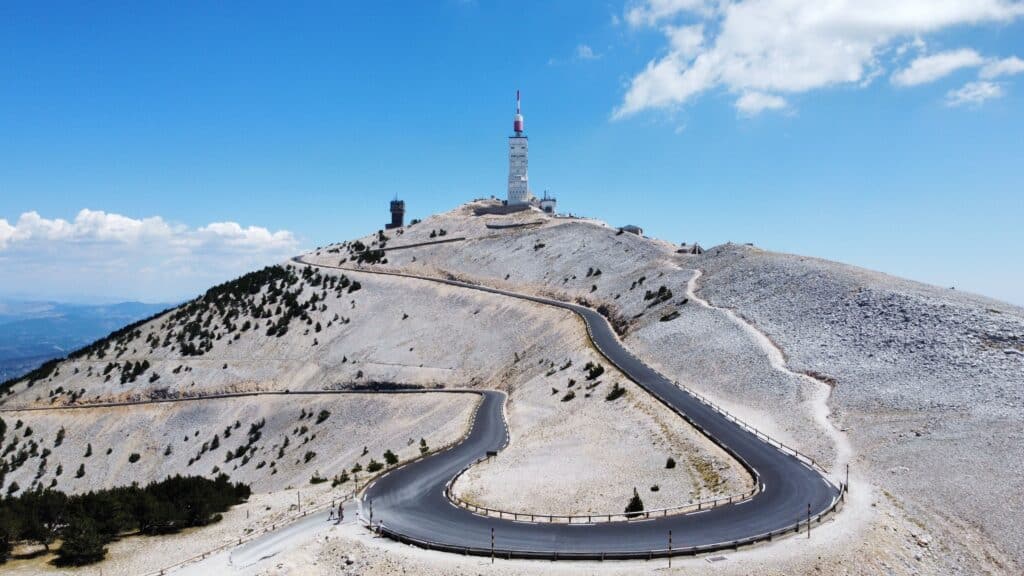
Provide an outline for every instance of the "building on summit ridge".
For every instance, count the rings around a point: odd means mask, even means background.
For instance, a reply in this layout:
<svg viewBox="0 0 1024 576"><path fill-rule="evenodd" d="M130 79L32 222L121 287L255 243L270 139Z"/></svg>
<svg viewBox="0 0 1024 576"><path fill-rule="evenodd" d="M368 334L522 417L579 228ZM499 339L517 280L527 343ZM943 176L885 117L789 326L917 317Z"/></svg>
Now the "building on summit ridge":
<svg viewBox="0 0 1024 576"><path fill-rule="evenodd" d="M403 200L399 200L397 197L390 202L391 222L385 225L385 229L394 229L403 227L404 223L405 205Z"/></svg>

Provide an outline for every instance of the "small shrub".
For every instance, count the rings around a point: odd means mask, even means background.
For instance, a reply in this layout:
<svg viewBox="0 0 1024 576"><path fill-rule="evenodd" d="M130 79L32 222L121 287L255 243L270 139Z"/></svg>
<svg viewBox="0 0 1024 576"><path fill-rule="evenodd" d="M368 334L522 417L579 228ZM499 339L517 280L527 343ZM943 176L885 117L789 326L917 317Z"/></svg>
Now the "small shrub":
<svg viewBox="0 0 1024 576"><path fill-rule="evenodd" d="M316 452L312 451L307 451L304 455L304 462L307 463L311 461L312 459L316 457Z"/></svg>
<svg viewBox="0 0 1024 576"><path fill-rule="evenodd" d="M566 402L570 401L575 398L575 392L571 390L561 398L561 402Z"/></svg>
<svg viewBox="0 0 1024 576"><path fill-rule="evenodd" d="M605 371L604 367L600 363L596 364L589 362L584 366L584 370L587 372L587 380L594 380L602 375Z"/></svg>
<svg viewBox="0 0 1024 576"><path fill-rule="evenodd" d="M620 387L618 383L613 384L613 388L606 397L606 401L613 401L623 396L626 392L625 388Z"/></svg>
<svg viewBox="0 0 1024 576"><path fill-rule="evenodd" d="M639 516L644 509L644 504L639 496L636 488L634 486L634 492L632 497L629 501L624 511L626 516L629 518L633 518Z"/></svg>
<svg viewBox="0 0 1024 576"><path fill-rule="evenodd" d="M315 424L321 424L329 418L331 414L328 410L323 409L318 413Z"/></svg>
<svg viewBox="0 0 1024 576"><path fill-rule="evenodd" d="M368 472L373 473L378 471L383 468L383 464L382 464L374 459L371 459L366 469Z"/></svg>
<svg viewBox="0 0 1024 576"><path fill-rule="evenodd" d="M388 466L392 466L398 463L399 459L389 448L384 454L384 458Z"/></svg>
<svg viewBox="0 0 1024 576"><path fill-rule="evenodd" d="M84 477L85 473L84 463L82 463L77 470L75 476L76 478L80 478Z"/></svg>
<svg viewBox="0 0 1024 576"><path fill-rule="evenodd" d="M676 467L676 462L673 457L669 457L666 462L665 468L668 469L672 469Z"/></svg>
<svg viewBox="0 0 1024 576"><path fill-rule="evenodd" d="M349 481L350 479L349 475L348 475L347 471L343 471L340 475L334 477L332 481L332 488L336 487Z"/></svg>
<svg viewBox="0 0 1024 576"><path fill-rule="evenodd" d="M135 463L139 461L141 457L138 453L131 453L128 459L129 463Z"/></svg>

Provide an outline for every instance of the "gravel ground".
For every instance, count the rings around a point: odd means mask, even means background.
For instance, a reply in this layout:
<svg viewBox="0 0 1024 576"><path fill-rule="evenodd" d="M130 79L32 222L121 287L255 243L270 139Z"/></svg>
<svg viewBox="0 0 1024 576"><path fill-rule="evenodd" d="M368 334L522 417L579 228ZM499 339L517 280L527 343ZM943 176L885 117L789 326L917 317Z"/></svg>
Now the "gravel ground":
<svg viewBox="0 0 1024 576"><path fill-rule="evenodd" d="M1024 506L1024 453L1019 449L1024 435L1024 348L1024 309L982 297L930 286L828 261L725 245L694 259L692 264L704 269L700 293L716 304L733 309L767 333L787 354L789 364L795 369L821 375L835 384L830 404L859 453L854 465L873 483L890 494L897 505L948 549L949 570L1019 573L1024 561L1024 544L1017 525Z"/></svg>
<svg viewBox="0 0 1024 576"><path fill-rule="evenodd" d="M432 446L442 446L460 438L476 406L475 395L449 395L386 396L369 394L348 396L273 396L64 411L16 412L2 415L7 422L21 421L33 430L33 438L52 451L38 483L48 487L56 479L56 488L66 492L79 492L159 479L178 473L213 477L222 471L234 481L246 482L257 492L270 492L292 487L308 486L314 473L327 479L359 463L365 468L371 457L383 462L383 451L390 449L404 459L418 455L418 443L422 437ZM6 480L24 487L34 482L42 457L32 458ZM227 454L248 443L250 426L265 422L245 464L242 457L226 461ZM66 431L61 446L53 446L60 428ZM316 418L325 409L330 415L317 425ZM132 453L140 455L137 462L129 462ZM218 447L209 449L216 435ZM84 475L76 477L80 465Z"/></svg>
<svg viewBox="0 0 1024 576"><path fill-rule="evenodd" d="M573 356L573 366L549 378L541 375L516 388L507 412L513 443L492 460L470 469L454 484L454 490L462 499L495 509L538 514L579 515L622 512L636 487L647 509L657 509L681 505L695 499L742 493L753 487L749 475L734 460L689 426L681 425L681 419L613 369L594 381L587 381L581 368L587 361L599 361L593 353ZM605 399L615 383L627 389L626 395L612 402ZM570 390L576 397L566 402L559 401ZM675 468L665 468L669 457L675 460ZM572 388L565 387L569 379L579 380Z"/></svg>

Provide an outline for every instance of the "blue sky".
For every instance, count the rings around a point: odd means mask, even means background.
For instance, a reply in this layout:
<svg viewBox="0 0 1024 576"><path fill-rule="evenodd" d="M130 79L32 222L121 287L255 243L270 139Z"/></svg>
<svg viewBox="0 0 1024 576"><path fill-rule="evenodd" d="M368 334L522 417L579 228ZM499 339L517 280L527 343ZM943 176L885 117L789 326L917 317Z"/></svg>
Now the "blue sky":
<svg viewBox="0 0 1024 576"><path fill-rule="evenodd" d="M504 195L507 142L516 88L521 89L531 150L530 179L535 192L552 191L563 210L644 227L648 234L675 241L752 242L769 249L819 256L1024 304L1024 106L1024 6L1008 0L927 0L839 2L823 15L819 3L651 0L644 2L463 2L244 4L179 3L60 5L8 2L0 11L0 296L162 300L186 298L213 283L312 246L362 235L383 225L390 197L405 198L410 217L423 217L481 195Z"/></svg>

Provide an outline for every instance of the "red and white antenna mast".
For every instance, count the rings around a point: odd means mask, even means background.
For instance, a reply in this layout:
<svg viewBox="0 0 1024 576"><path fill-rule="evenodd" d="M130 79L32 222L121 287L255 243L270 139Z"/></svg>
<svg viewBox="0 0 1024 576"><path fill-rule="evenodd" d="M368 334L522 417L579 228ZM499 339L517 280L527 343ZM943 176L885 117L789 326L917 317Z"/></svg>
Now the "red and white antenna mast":
<svg viewBox="0 0 1024 576"><path fill-rule="evenodd" d="M521 113L520 98L520 93L517 89L516 98L516 113L514 119L514 130L517 136L521 135L523 131L524 122L523 117Z"/></svg>

